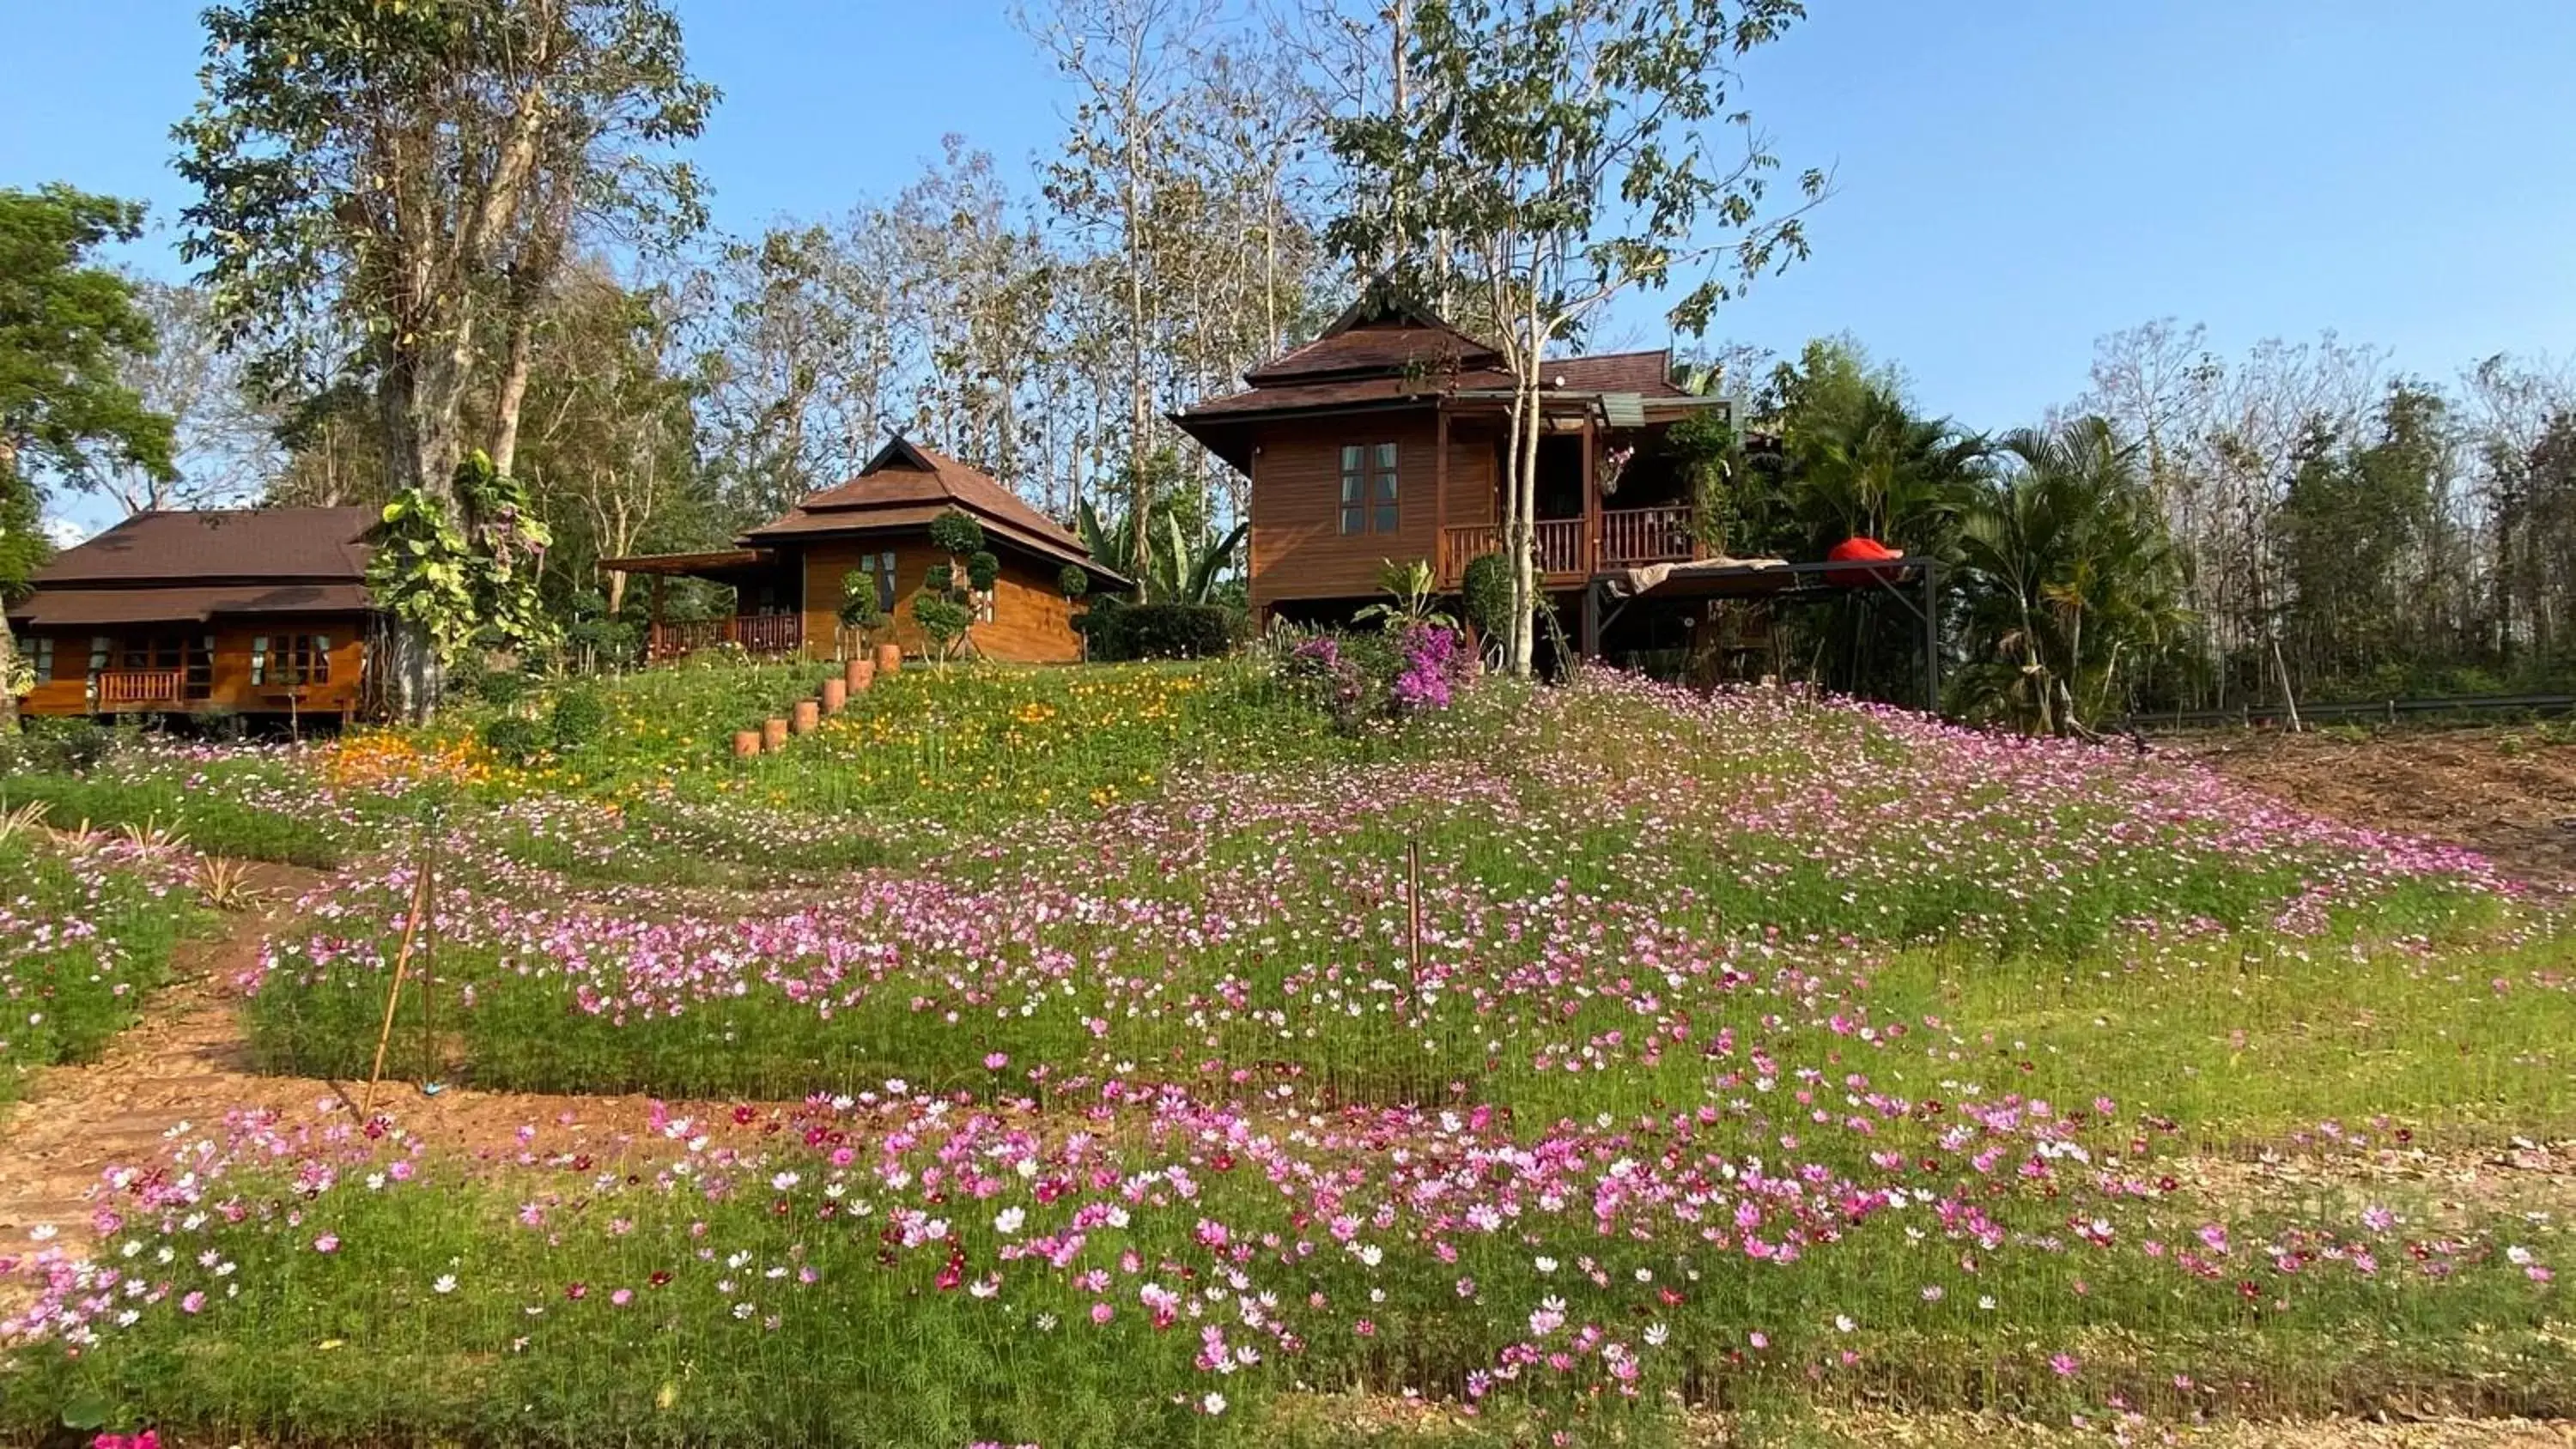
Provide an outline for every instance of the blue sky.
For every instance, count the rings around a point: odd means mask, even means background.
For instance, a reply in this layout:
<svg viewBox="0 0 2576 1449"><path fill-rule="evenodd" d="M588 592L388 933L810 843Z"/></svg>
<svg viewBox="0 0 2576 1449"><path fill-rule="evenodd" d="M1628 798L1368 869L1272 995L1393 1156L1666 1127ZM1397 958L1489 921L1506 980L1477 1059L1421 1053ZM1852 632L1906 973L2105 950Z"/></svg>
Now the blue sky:
<svg viewBox="0 0 2576 1449"><path fill-rule="evenodd" d="M2398 369L2441 377L2492 351L2567 353L2576 333L2576 2L2475 0L2439 9L2369 0L1994 0L1810 0L1810 20L1748 62L1744 94L1789 166L1830 165L1839 189L1809 225L1816 256L1722 311L1711 333L1788 351L1812 335L1847 331L1908 371L1922 404L1987 429L2022 424L2081 390L2095 337L2163 315L2206 323L2221 350L2324 330L2391 349ZM902 185L958 131L1023 178L1059 132L1063 89L994 0L893 4L853 0L681 0L697 69L727 93L695 155L715 187L718 223L741 230L783 215L827 215ZM194 100L200 36L187 0L0 0L13 84L0 88L0 187L59 180L148 200L166 223L187 198L168 166L167 128ZM1612 331L1621 341L1662 342L1650 307L1633 308ZM133 258L157 273L178 272L166 232Z"/></svg>

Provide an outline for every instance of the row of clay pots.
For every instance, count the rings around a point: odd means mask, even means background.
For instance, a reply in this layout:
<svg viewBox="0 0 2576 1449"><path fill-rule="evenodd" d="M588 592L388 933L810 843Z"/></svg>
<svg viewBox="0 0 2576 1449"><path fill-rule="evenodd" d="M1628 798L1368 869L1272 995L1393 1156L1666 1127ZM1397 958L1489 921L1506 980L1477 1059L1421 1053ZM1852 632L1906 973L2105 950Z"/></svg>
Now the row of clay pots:
<svg viewBox="0 0 2576 1449"><path fill-rule="evenodd" d="M733 753L740 758L783 749L790 736L812 733L824 718L844 710L851 695L868 691L879 676L891 676L900 670L902 654L898 644L879 645L874 658L855 658L845 662L842 676L823 681L815 699L796 702L789 717L771 717L760 729L737 731L733 738Z"/></svg>

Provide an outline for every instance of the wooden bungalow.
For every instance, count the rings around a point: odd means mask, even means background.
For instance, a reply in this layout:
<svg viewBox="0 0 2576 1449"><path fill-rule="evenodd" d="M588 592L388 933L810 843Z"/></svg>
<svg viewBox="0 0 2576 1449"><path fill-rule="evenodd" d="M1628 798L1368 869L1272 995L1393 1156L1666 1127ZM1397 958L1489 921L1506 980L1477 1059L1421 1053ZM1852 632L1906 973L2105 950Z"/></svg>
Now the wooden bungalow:
<svg viewBox="0 0 2576 1449"><path fill-rule="evenodd" d="M605 559L600 568L644 575L652 582L652 615L646 657L657 662L728 644L764 656L832 657L837 651L844 578L854 571L874 580L879 608L893 620L885 638L917 653L926 642L910 607L934 567L949 560L929 542L929 523L953 509L975 516L1002 566L997 584L968 635L982 657L1015 662L1077 661L1083 651L1059 577L1067 565L1085 570L1094 591L1124 591L1129 581L1094 562L1082 541L983 472L898 436L884 446L853 479L805 498L782 518L742 534L731 551ZM728 616L688 622L664 619L661 578L696 577L732 587L736 604Z"/></svg>
<svg viewBox="0 0 2576 1449"><path fill-rule="evenodd" d="M368 640L377 615L366 587L367 539L378 513L362 507L144 512L57 556L34 577L34 591L6 611L19 651L32 662L34 684L19 706L31 715L106 715L136 713L354 714L365 700Z"/></svg>
<svg viewBox="0 0 2576 1449"><path fill-rule="evenodd" d="M1172 417L1176 424L1250 479L1249 597L1258 618L1342 619L1376 595L1382 561L1430 561L1443 588L1456 588L1469 561L1501 549L1502 491L1513 382L1497 350L1380 288L1346 311L1315 340L1250 370L1243 391L1206 400ZM1661 445L1672 424L1726 400L1689 394L1671 382L1668 349L1551 360L1542 393L1536 550L1545 588L1570 617L1581 615L1585 653L1597 653L1601 583L1640 568L1689 562L1702 556L1688 482Z"/></svg>

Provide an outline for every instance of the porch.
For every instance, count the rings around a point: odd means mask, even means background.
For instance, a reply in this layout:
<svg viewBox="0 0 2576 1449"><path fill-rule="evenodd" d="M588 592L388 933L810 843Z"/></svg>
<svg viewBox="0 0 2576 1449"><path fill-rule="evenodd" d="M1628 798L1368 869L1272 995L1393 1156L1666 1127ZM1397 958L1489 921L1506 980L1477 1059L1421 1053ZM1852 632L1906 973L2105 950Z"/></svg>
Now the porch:
<svg viewBox="0 0 2576 1449"><path fill-rule="evenodd" d="M803 616L795 613L767 613L684 621L653 621L649 627L646 651L646 663L665 662L716 649L734 646L753 656L790 656L800 654L804 649Z"/></svg>
<svg viewBox="0 0 2576 1449"><path fill-rule="evenodd" d="M1534 551L1544 586L1557 587L1586 583L1599 574L1663 563L1689 562L1705 555L1695 533L1693 511L1687 503L1596 511L1588 517L1540 518L1536 524ZM1498 523L1443 526L1439 539L1437 568L1443 588L1457 587L1467 565L1479 556L1504 552L1504 529Z"/></svg>
<svg viewBox="0 0 2576 1449"><path fill-rule="evenodd" d="M608 574L639 576L650 592L643 662L650 664L674 661L709 651L731 648L762 658L801 655L806 645L805 619L800 609L803 579L800 563L770 550L735 549L694 553L603 558L598 566ZM673 620L665 617L666 591L682 580L699 580L732 593L727 612L711 617Z"/></svg>

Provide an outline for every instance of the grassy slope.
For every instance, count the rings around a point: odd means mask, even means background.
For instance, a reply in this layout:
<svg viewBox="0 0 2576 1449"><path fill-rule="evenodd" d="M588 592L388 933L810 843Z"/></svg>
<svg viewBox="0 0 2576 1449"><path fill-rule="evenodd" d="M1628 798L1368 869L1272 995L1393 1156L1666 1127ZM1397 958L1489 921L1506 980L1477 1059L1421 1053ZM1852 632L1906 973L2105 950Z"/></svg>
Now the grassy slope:
<svg viewBox="0 0 2576 1449"><path fill-rule="evenodd" d="M251 1219L210 1229L183 1195L136 1202L138 1252L185 1240L137 1323L78 1360L28 1353L15 1403L327 1439L433 1436L746 1442L1298 1442L1305 1420L1264 1408L1291 1386L1484 1398L1461 1442L1566 1432L1583 1442L1677 1433L1662 1396L1794 1413L1816 1404L2084 1413L2309 1412L2421 1401L2553 1413L2566 1373L2554 1223L2357 1171L2429 1145L2455 1151L2572 1125L2562 922L2477 881L2472 867L2288 819L2111 757L2003 747L1854 711L1743 701L1710 710L1624 686L1521 701L1506 691L1389 737L1348 741L1235 665L1204 669L908 673L782 758L739 767L718 749L760 679L678 671L633 685L601 740L442 796L459 897L439 970L473 995L440 1071L493 1085L795 1096L840 1090L861 1099L676 1127L623 1179L537 1143L498 1179L432 1163L399 1180L400 1141L245 1136L201 1165L243 1175ZM328 930L288 942L254 1009L261 1047L281 1067L336 1069L371 1040L399 880L360 875ZM2318 1175L2286 1193L2214 1172L2209 1152L2252 1144L2289 1152ZM1406 948L1406 847L1420 848L1428 931L1420 966ZM256 1184L289 1162L330 1163L330 1191L278 1197ZM694 887L800 876L806 884L751 900ZM1212 1373L1206 1329L1262 1359Z"/></svg>

